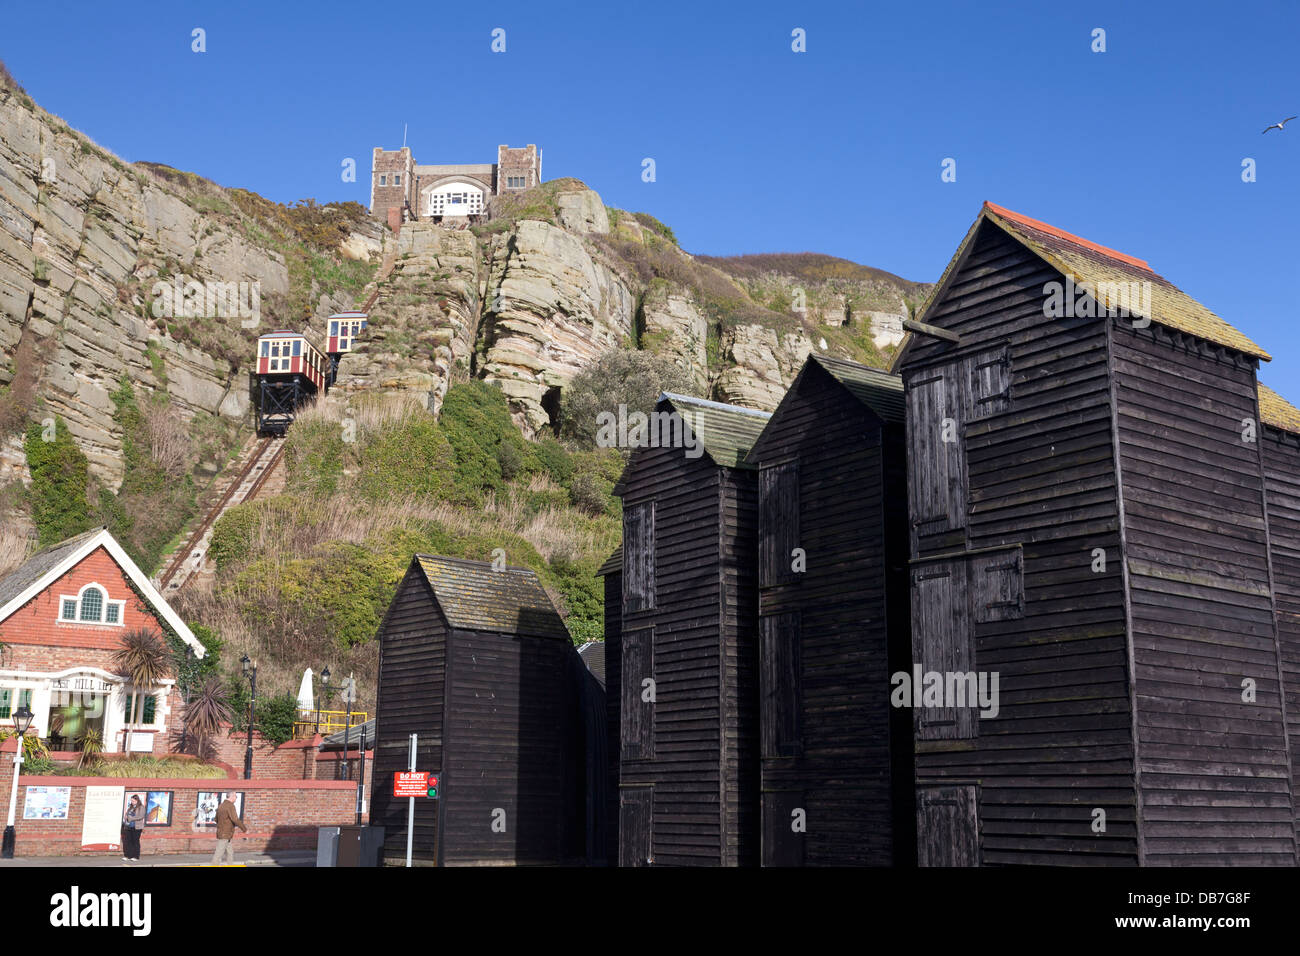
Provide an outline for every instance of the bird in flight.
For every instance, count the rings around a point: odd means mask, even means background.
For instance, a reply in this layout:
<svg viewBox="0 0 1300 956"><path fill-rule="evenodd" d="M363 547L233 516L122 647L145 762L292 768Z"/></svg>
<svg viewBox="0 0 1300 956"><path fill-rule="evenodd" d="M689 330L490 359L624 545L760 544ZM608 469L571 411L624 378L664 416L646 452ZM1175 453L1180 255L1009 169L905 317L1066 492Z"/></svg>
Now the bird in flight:
<svg viewBox="0 0 1300 956"><path fill-rule="evenodd" d="M1263 131L1264 134L1273 129L1283 130L1285 124L1297 118L1296 115L1285 119L1278 123L1272 124Z"/></svg>

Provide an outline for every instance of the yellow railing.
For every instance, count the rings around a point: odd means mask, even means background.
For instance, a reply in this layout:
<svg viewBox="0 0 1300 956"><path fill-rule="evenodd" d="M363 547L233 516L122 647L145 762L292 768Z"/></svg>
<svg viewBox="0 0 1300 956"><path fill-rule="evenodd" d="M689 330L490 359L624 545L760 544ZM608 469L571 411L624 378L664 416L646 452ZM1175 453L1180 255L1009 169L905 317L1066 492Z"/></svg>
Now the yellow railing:
<svg viewBox="0 0 1300 956"><path fill-rule="evenodd" d="M343 731L349 727L356 727L368 719L368 712L320 710L318 724L317 719L317 712L312 712L294 723L294 739L307 739L317 732L318 726L320 735L326 736Z"/></svg>

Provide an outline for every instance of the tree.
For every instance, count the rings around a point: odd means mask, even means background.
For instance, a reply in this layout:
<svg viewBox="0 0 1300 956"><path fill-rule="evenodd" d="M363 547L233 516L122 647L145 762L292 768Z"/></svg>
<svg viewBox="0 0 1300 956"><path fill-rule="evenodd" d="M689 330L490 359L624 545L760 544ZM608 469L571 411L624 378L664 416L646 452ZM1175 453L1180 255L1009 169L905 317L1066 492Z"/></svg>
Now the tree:
<svg viewBox="0 0 1300 956"><path fill-rule="evenodd" d="M202 757L206 754L209 742L220 730L223 724L234 723L227 693L219 677L210 675L186 707L184 717L187 735L195 741L195 755Z"/></svg>
<svg viewBox="0 0 1300 956"><path fill-rule="evenodd" d="M126 633L122 639L122 645L114 656L114 665L118 674L126 679L133 688L134 706L128 716L125 752L129 753L130 732L133 725L142 722L145 692L152 691L167 674L171 655L161 637L156 631L143 628L136 628Z"/></svg>
<svg viewBox="0 0 1300 956"><path fill-rule="evenodd" d="M670 359L645 352L614 349L603 354L576 375L562 391L561 434L585 448L595 447L598 428L597 416L603 411L616 415L623 404L628 414L635 412L650 413L662 391L688 392L694 389L689 374Z"/></svg>

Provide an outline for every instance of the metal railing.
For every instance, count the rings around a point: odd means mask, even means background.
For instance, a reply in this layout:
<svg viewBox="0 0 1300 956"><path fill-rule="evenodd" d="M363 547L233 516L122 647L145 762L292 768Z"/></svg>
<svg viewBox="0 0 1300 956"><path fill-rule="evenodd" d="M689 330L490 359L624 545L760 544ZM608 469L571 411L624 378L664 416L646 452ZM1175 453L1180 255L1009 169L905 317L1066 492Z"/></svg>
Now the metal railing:
<svg viewBox="0 0 1300 956"><path fill-rule="evenodd" d="M343 731L349 727L355 728L368 719L368 712L321 710L319 714L319 723L317 723L317 712L313 711L294 723L293 733L294 739L306 739L312 737L319 727L319 733L326 736Z"/></svg>

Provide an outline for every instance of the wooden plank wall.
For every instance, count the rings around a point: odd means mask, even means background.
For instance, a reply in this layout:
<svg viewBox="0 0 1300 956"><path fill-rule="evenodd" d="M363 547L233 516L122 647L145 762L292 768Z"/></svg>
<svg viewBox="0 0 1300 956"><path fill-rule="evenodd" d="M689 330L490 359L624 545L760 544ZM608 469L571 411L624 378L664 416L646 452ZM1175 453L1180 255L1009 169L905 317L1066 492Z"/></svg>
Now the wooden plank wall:
<svg viewBox="0 0 1300 956"><path fill-rule="evenodd" d="M1094 321L1044 318L1043 284L1061 278L1039 258L986 222L944 296L926 320L963 336L959 349L924 340L905 360L905 384L939 366L1009 346L1011 399L1008 407L962 425L970 496L966 548L1022 545L1025 604L1021 619L973 624L975 668L1000 674L1000 714L994 719L976 719L975 739L917 742L916 772L919 785L979 781L980 861L985 864L1136 864L1137 847L1124 605L1104 323ZM909 449L933 445L915 430L938 428L938 423L908 419ZM922 549L918 558L951 550L951 542L937 540ZM1106 832L1092 832L1093 809L1106 810ZM1093 571L1095 548L1107 556L1104 572Z"/></svg>
<svg viewBox="0 0 1300 956"><path fill-rule="evenodd" d="M758 637L758 572L755 558L758 536L757 471L725 468L720 473L720 542L722 646L722 778L724 809L726 815L723 866L758 866L761 862Z"/></svg>
<svg viewBox="0 0 1300 956"><path fill-rule="evenodd" d="M894 862L894 789L890 766L892 709L888 697L890 666L887 644L884 476L879 420L817 365L807 366L797 391L788 395L761 442L764 464L798 457L798 546L806 552L807 570L799 575L765 575L763 580L790 581L761 589L761 613L765 622L797 620L799 646L791 658L800 663L800 673L770 693L798 693L797 700L769 700L770 714L789 712L799 736L794 747L771 747L763 759L765 865L888 865ZM785 523L780 502L769 497L762 519L765 536L780 541ZM793 793L806 814L806 831L800 840L790 834ZM784 546L770 557L787 571L792 557ZM906 538L893 561L905 566ZM901 595L905 639L907 594ZM774 674L778 662L767 661ZM903 741L910 755L910 736Z"/></svg>
<svg viewBox="0 0 1300 956"><path fill-rule="evenodd" d="M446 627L421 571L414 569L402 580L379 634L380 657L376 715L376 737L369 823L385 827L384 856L391 860L405 860L408 811L408 801L392 799L392 773L408 769L409 733L418 733L417 769L438 772L442 770L445 655ZM437 861L437 800L416 801L415 830L412 853L413 860L431 864Z"/></svg>
<svg viewBox="0 0 1300 956"><path fill-rule="evenodd" d="M569 656L575 653L569 643L552 638L532 638L456 629L450 637L445 773L444 839L447 865L584 863L585 813L578 784L586 778L580 760L583 744L579 715L579 694ZM504 811L505 832L492 829L499 810Z"/></svg>
<svg viewBox="0 0 1300 956"><path fill-rule="evenodd" d="M1141 800L1147 863L1190 865L1292 865L1296 862L1293 802L1281 695L1259 444L1243 440L1243 422L1257 420L1254 361L1152 327L1140 331L1123 321L1112 324L1118 422L1131 594ZM1243 679L1255 681L1257 700L1243 701Z"/></svg>
<svg viewBox="0 0 1300 956"><path fill-rule="evenodd" d="M653 626L653 675L622 673L626 697L640 701L643 677L652 676L656 689L653 717L654 755L647 759L621 759L620 789L652 785L653 797L638 793L633 802L621 801L624 812L639 813L652 804L652 856L658 865L720 865L724 859L721 787L722 684L719 531L721 494L719 470L707 456L688 460L680 449L639 449L623 478L624 509L649 500L655 500L655 607L635 612L624 606L622 632L624 638L635 628ZM649 566L645 556L629 554L625 540L624 567ZM644 830L640 828L622 835L623 842ZM620 719L625 736L629 725L627 713ZM621 818L620 829L628 826L628 817ZM639 858L640 846L631 855Z"/></svg>
<svg viewBox="0 0 1300 956"><path fill-rule="evenodd" d="M1295 805L1300 806L1300 790L1297 786L1297 770L1300 766L1300 436L1265 428L1261 440L1266 486L1268 523L1273 572L1276 617L1282 662L1288 735L1292 770L1292 798Z"/></svg>

